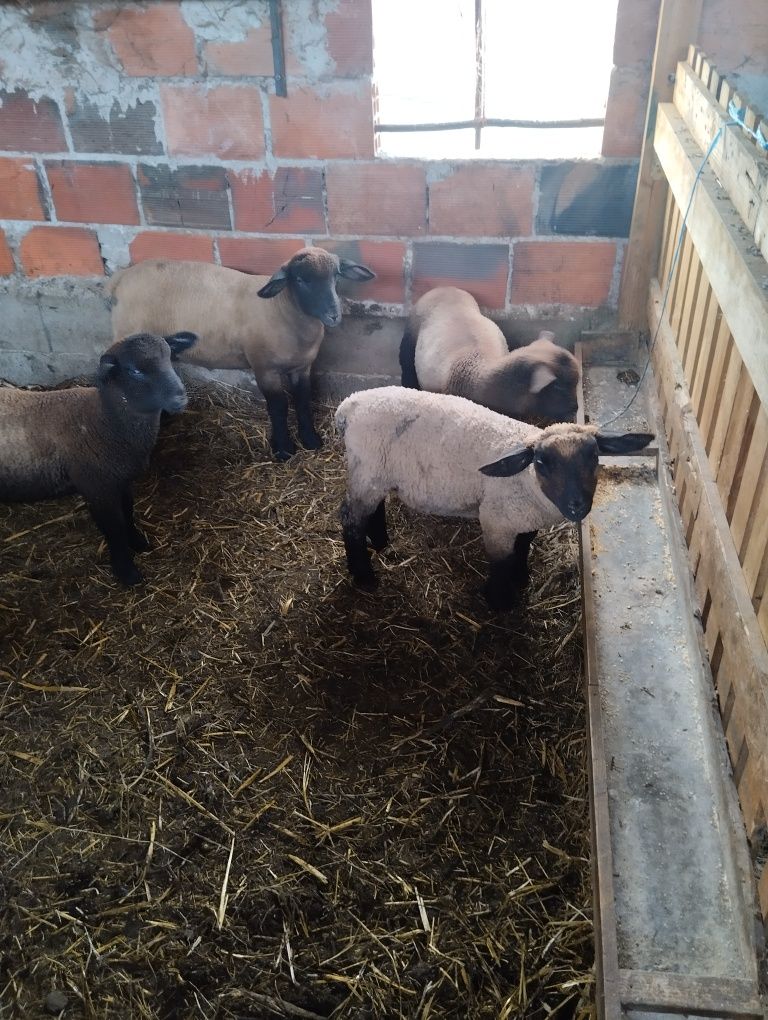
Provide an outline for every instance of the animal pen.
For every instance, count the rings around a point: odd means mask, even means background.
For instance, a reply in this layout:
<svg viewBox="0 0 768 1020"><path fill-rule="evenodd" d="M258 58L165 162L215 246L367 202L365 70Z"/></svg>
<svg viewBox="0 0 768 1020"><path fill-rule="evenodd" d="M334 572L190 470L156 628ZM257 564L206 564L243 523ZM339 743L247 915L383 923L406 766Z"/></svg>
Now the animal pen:
<svg viewBox="0 0 768 1020"><path fill-rule="evenodd" d="M144 587L116 586L80 502L0 504L0 1017L258 1018L651 1020L765 1018L768 887L768 227L768 15L761 0L618 0L605 116L579 118L601 137L591 156L515 157L516 114L490 117L484 87L482 1L474 3L474 116L461 122L475 146L495 129L508 132L509 156L453 157L447 130L445 157L387 154L373 60L381 0L172 0L35 3L0 6L0 385L50 388L88 383L112 335L105 279L144 258L192 260L269 276L302 247L316 245L375 270L376 279L347 285L344 323L326 334L314 371L323 449L272 462L264 410L251 373L182 366L191 406L165 425L135 501L151 541ZM354 390L399 383L398 348L405 318L421 294L443 284L469 290L517 348L547 329L580 360L579 420L657 435L652 449L603 462L590 516L537 535L528 590L512 613L492 613L478 596L486 561L476 522L426 518L391 500L391 546L376 556L381 589L363 594L345 576L339 516L346 473L332 410Z"/></svg>

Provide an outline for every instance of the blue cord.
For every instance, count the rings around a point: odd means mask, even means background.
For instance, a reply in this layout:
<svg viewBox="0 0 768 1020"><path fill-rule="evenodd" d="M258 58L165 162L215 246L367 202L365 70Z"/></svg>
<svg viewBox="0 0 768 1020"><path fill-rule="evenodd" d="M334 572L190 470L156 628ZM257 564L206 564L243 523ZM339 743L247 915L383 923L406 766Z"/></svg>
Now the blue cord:
<svg viewBox="0 0 768 1020"><path fill-rule="evenodd" d="M735 124L743 125L739 120L734 120L723 123L716 133L696 173L683 219L665 287L657 326L648 349L648 357L644 368L631 399L617 414L600 424L600 428L610 425L625 414L631 407L638 395L650 366L652 352L656 343L666 307L674 272L679 256L685 234L687 221L698 183L707 163L713 152L725 127ZM733 113L729 106L729 114Z"/></svg>
<svg viewBox="0 0 768 1020"><path fill-rule="evenodd" d="M768 151L768 141L762 131L762 125L758 125L757 132L745 124L746 107L741 108L737 107L734 100L730 100L728 107L728 111L729 115L741 128L747 132L764 151Z"/></svg>

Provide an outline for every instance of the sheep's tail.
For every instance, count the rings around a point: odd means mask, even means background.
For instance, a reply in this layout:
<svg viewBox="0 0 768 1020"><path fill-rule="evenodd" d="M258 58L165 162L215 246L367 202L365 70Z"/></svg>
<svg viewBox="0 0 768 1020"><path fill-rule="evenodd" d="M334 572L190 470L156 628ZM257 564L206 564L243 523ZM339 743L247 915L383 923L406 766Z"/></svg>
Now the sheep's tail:
<svg viewBox="0 0 768 1020"><path fill-rule="evenodd" d="M347 401L345 400L340 404L335 413L334 417L337 430L340 436L344 438L347 424L346 407Z"/></svg>
<svg viewBox="0 0 768 1020"><path fill-rule="evenodd" d="M120 269L111 276L106 279L103 285L104 295L110 300L110 304L114 304L117 299L115 293L123 274L124 270Z"/></svg>
<svg viewBox="0 0 768 1020"><path fill-rule="evenodd" d="M399 357L401 372L401 385L408 388L420 389L415 363L416 335L407 324L400 344Z"/></svg>

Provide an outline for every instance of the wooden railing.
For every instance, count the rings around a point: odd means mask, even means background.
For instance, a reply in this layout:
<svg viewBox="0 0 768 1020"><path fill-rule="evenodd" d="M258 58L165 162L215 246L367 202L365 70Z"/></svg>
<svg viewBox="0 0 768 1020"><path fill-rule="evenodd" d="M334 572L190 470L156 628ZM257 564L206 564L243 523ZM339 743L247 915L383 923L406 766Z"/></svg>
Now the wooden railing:
<svg viewBox="0 0 768 1020"><path fill-rule="evenodd" d="M729 121L728 104L734 97L746 124L756 130L761 117L730 88L702 53L691 49L688 62L678 66L673 104L659 105L653 146L669 187L657 279L652 281L649 305L653 365L680 512L686 536L705 637L742 810L754 848L765 841L768 800L768 438L768 159L750 135ZM717 135L715 146L697 184L678 258L674 261L684 215L702 159ZM763 917L768 919L768 869L764 859L757 859L758 894ZM672 272L665 308L662 293Z"/></svg>

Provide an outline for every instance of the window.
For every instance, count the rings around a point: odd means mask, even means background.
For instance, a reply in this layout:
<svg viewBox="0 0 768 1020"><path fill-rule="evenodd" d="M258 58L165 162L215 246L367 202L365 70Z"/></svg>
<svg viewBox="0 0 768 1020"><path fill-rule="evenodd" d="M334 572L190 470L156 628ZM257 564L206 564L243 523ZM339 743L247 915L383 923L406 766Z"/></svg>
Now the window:
<svg viewBox="0 0 768 1020"><path fill-rule="evenodd" d="M534 121L603 121L612 65L617 0L526 0L383 0L373 0L374 67L379 99L378 123L385 126L475 121L476 110L487 119ZM601 123L570 128L481 127L478 149L474 125L457 130L423 131L381 131L378 137L382 155L436 158L498 158L511 159L599 156L603 129ZM480 59L476 59L476 3L481 12ZM478 95L478 64L482 70L482 96Z"/></svg>

